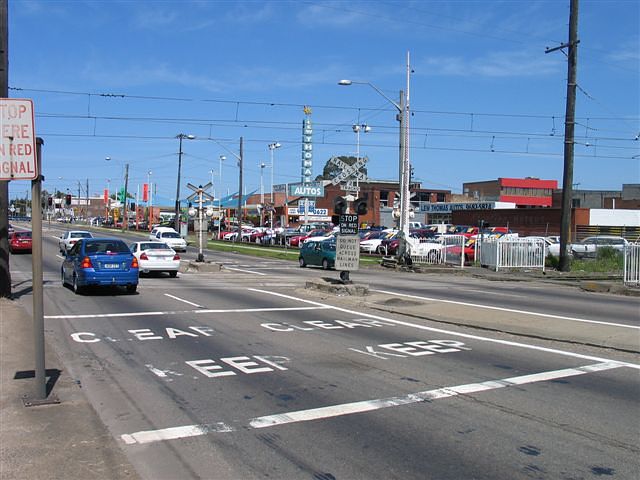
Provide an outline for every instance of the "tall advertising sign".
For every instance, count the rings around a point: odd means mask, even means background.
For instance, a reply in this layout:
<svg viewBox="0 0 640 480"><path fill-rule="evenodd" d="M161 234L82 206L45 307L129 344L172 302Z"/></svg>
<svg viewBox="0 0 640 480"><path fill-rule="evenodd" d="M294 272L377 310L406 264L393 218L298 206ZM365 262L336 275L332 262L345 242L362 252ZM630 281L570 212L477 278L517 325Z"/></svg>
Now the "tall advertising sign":
<svg viewBox="0 0 640 480"><path fill-rule="evenodd" d="M302 164L301 175L303 184L312 182L313 162L313 147L312 140L313 130L310 116L311 114L311 108L307 106L304 107L304 112L306 116L303 122L302 149Z"/></svg>

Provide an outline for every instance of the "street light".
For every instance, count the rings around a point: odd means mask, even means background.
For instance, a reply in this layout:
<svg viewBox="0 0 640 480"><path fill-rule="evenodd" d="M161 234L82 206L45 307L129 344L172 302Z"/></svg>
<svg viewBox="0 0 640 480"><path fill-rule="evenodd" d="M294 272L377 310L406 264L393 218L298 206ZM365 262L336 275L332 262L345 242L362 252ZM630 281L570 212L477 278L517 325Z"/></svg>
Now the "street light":
<svg viewBox="0 0 640 480"><path fill-rule="evenodd" d="M271 191L270 200L273 205L274 199L274 150L281 147L281 145L279 142L275 142L268 145L270 153L271 176Z"/></svg>
<svg viewBox="0 0 640 480"><path fill-rule="evenodd" d="M222 164L226 159L226 155L219 155L219 184L220 182L219 191L219 199L218 222L218 240L220 240L221 231L222 211L221 204L223 187L222 189Z"/></svg>
<svg viewBox="0 0 640 480"><path fill-rule="evenodd" d="M150 231L153 220L152 209L153 208L152 197L152 192L153 190L152 185L150 180L152 173L151 169L148 172L147 192L148 198L147 197L148 206L147 204L148 214L148 227Z"/></svg>
<svg viewBox="0 0 640 480"><path fill-rule="evenodd" d="M398 262L408 263L410 258L407 252L406 246L406 242L409 235L409 174L410 170L409 161L409 105L410 69L409 52L407 52L406 91L406 97L402 89L400 92L400 102L396 103L377 87L369 82L354 81L346 79L341 80L337 83L342 86L349 86L353 84L359 84L368 85L389 102L399 111L396 117L400 124L399 135L399 169L400 191L400 208Z"/></svg>
<svg viewBox="0 0 640 480"><path fill-rule="evenodd" d="M180 232L180 182L181 174L182 152L182 143L183 139L195 139L194 135L181 133L176 136L179 140L179 157L178 162L177 185L177 190L175 204L175 216L174 223L176 231Z"/></svg>

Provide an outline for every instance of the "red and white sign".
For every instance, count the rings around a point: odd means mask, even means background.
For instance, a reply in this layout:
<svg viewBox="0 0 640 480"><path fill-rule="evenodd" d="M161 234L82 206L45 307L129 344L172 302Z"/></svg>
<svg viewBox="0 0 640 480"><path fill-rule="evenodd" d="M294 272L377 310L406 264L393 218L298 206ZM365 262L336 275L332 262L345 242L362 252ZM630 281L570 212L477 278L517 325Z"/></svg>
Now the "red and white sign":
<svg viewBox="0 0 640 480"><path fill-rule="evenodd" d="M0 145L0 180L33 180L37 178L36 145L33 102L29 99L18 99L0 98L0 133L2 138Z"/></svg>

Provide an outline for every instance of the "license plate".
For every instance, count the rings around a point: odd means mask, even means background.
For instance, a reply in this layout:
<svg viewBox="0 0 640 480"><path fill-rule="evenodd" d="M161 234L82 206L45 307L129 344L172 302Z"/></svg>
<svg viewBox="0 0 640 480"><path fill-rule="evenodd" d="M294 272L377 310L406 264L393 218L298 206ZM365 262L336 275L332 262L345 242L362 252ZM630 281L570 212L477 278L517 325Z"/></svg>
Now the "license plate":
<svg viewBox="0 0 640 480"><path fill-rule="evenodd" d="M117 263L107 263L103 265L104 268L109 269L115 269L119 268L120 265Z"/></svg>

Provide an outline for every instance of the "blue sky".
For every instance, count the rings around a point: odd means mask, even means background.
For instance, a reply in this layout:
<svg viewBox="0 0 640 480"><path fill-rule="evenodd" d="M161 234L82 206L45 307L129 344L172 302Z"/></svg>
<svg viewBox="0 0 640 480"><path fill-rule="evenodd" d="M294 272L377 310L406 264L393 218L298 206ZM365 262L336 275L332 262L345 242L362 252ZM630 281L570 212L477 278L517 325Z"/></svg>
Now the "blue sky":
<svg viewBox="0 0 640 480"><path fill-rule="evenodd" d="M248 190L260 189L261 170L265 192L271 188L269 144L278 141L283 146L275 151L273 176L275 184L300 182L303 105L310 105L314 127L314 176L321 173L326 161L334 155L355 155L357 139L351 125L367 123L372 129L360 135L360 153L369 157L368 170L371 179L398 179L398 125L393 104L367 85L338 86L340 78L372 83L394 102L406 84L406 54L410 51L411 160L416 176L425 188L449 189L461 194L463 182L529 176L562 181L567 64L563 52L544 53L568 39L569 0L535 1L151 1L9 0L9 96L34 99L37 134L44 139L43 159L44 189L83 192L88 179L91 194L122 184L124 165L129 164L129 192L146 181L150 170L159 197L175 199L179 133L196 135L196 140L184 140L181 197L190 194L185 183L203 184L213 179L217 194L237 191L239 138L244 137L245 185ZM579 189L620 189L623 183L640 183L640 4L637 0L580 0L577 115L574 182ZM30 182L18 181L10 183L10 197L24 196ZM226 156L219 179L220 155Z"/></svg>

